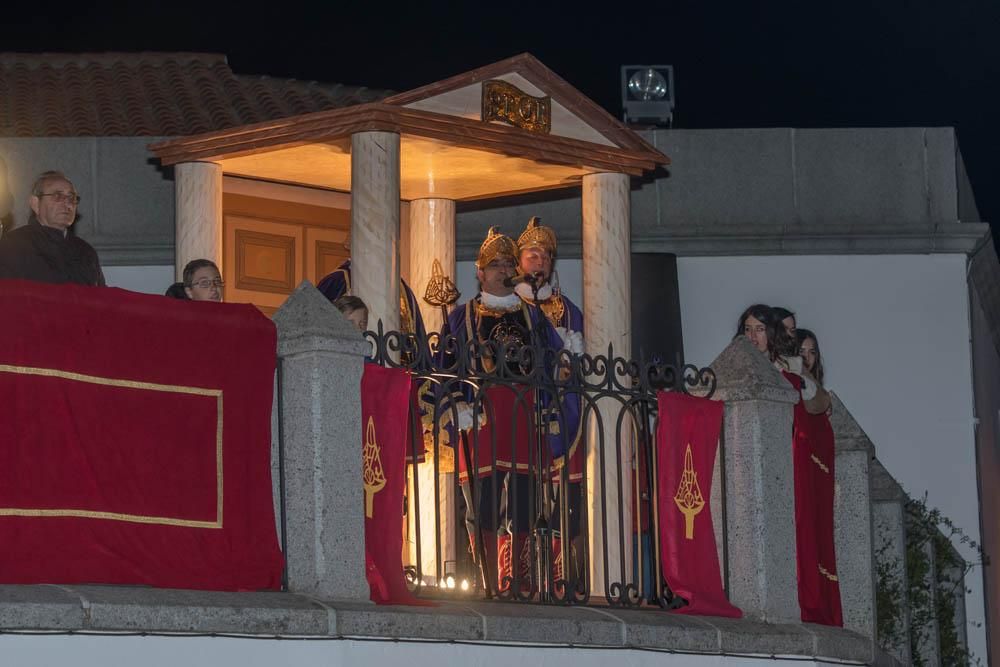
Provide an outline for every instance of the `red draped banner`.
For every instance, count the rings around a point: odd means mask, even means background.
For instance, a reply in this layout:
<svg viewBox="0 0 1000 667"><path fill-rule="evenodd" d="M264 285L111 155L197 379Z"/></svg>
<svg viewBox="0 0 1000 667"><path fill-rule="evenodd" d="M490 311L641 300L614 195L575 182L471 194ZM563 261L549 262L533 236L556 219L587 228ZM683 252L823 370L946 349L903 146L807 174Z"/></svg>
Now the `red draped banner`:
<svg viewBox="0 0 1000 667"><path fill-rule="evenodd" d="M12 584L57 583L138 584L165 587L228 590L277 589L280 584L282 561L276 538L270 470L270 424L276 344L275 326L253 306L182 301L112 289L0 280L0 411L0 582Z"/></svg>
<svg viewBox="0 0 1000 667"><path fill-rule="evenodd" d="M834 509L835 457L834 436L828 417L824 414L816 415L808 414L801 399L794 409L793 432L793 452L798 593L802 621L835 626L843 626L841 602L835 555L833 513ZM785 377L796 389L800 389L800 377L786 372Z"/></svg>
<svg viewBox="0 0 1000 667"><path fill-rule="evenodd" d="M660 392L658 396L659 426L657 432L657 457L658 509L660 524L660 546L664 577L673 592L688 601L688 605L676 610L681 613L741 618L743 613L727 600L723 588L711 510L711 487L723 411L723 403L674 392Z"/></svg>
<svg viewBox="0 0 1000 667"><path fill-rule="evenodd" d="M403 574L402 555L403 500L406 483L404 473L411 392L410 374L401 369L386 368L373 364L366 364L361 386L363 479L364 490L366 567L371 599L379 604L411 604L418 603L407 588Z"/></svg>

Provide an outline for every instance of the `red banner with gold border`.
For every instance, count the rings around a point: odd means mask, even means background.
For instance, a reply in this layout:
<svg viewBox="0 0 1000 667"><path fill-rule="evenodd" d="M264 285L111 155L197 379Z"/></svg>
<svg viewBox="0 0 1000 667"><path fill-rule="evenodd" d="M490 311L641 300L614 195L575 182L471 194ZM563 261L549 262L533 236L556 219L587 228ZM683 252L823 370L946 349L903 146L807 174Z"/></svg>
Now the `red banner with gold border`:
<svg viewBox="0 0 1000 667"><path fill-rule="evenodd" d="M0 281L0 410L0 544L0 582L15 584L46 583L98 583L222 590L278 589L282 563L276 537L270 469L270 423L276 339L274 325L253 306L182 301L108 288Z"/></svg>
<svg viewBox="0 0 1000 667"><path fill-rule="evenodd" d="M743 613L728 601L724 592L711 511L711 488L723 412L722 403L675 392L659 392L658 397L659 425L657 431L657 491L660 534L660 550L664 577L674 593L689 603L675 611L680 613L741 618Z"/></svg>

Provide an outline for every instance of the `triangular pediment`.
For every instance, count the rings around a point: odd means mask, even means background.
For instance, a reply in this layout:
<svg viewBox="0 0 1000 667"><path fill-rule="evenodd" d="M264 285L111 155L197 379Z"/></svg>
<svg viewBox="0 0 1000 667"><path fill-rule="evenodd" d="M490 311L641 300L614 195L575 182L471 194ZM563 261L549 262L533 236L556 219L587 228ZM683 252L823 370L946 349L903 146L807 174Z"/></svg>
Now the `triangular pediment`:
<svg viewBox="0 0 1000 667"><path fill-rule="evenodd" d="M501 81L509 84L525 95L537 98L549 98L551 114L549 135L628 150L656 150L602 108L546 67L530 54L522 54L508 59L425 86L387 98L384 103L424 111L479 121L483 120L484 108L484 85L491 81ZM512 125L500 120L488 120L489 123Z"/></svg>

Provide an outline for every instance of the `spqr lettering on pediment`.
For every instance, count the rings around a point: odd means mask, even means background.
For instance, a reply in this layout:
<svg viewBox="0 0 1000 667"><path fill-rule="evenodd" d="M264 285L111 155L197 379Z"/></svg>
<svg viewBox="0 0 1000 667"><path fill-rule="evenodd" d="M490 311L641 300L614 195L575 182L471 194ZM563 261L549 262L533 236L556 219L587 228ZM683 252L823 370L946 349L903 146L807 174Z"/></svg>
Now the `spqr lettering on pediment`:
<svg viewBox="0 0 1000 667"><path fill-rule="evenodd" d="M508 82L500 80L489 80L482 83L482 122L497 120L531 132L547 134L551 132L551 100L550 96L536 97L529 95Z"/></svg>

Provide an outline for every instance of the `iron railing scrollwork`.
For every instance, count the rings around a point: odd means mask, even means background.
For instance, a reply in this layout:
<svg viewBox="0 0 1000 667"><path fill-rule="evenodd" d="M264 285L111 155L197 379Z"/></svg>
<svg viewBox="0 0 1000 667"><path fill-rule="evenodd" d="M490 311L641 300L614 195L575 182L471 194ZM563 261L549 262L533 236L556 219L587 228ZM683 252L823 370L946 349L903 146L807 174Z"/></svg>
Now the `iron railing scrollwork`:
<svg viewBox="0 0 1000 667"><path fill-rule="evenodd" d="M425 338L383 329L380 321L375 331L364 332L372 347L371 362L408 371L414 382L408 430L405 576L416 595L475 595L495 599L583 605L597 592L611 605L673 607L684 603L672 594L661 575L656 451L657 391L680 391L710 398L716 387L712 369L634 361L616 355L610 344L605 353L591 355L547 348L540 344L480 343L434 333Z"/></svg>

